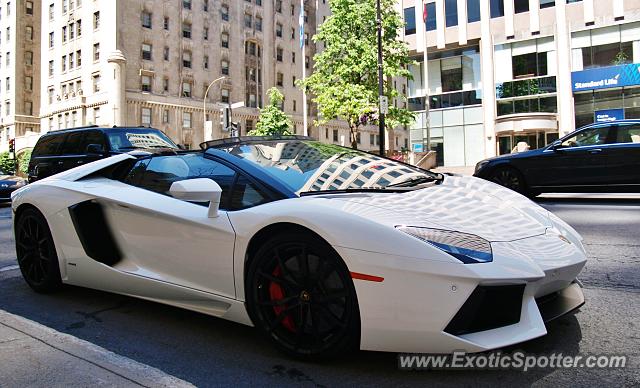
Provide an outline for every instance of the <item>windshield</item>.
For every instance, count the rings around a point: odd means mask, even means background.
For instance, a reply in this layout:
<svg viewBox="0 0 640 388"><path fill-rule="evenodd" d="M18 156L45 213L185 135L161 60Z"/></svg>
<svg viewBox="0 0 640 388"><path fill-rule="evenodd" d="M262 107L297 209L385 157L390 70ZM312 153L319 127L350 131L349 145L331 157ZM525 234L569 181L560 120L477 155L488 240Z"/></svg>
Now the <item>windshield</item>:
<svg viewBox="0 0 640 388"><path fill-rule="evenodd" d="M236 145L221 149L253 163L288 186L296 193L358 189L383 189L391 187L414 186L436 180L435 175L411 166L363 152L321 142L304 140L280 140Z"/></svg>
<svg viewBox="0 0 640 388"><path fill-rule="evenodd" d="M107 133L112 151L128 151L132 149L141 148L145 149L150 148L167 148L178 149L177 145L161 131L151 128L116 128L107 130Z"/></svg>

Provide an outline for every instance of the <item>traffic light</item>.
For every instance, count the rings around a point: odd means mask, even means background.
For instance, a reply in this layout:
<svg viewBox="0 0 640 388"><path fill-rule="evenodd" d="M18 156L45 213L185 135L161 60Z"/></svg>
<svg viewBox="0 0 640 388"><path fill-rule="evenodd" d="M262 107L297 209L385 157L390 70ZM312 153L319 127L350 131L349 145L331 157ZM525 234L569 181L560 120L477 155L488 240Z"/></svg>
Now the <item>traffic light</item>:
<svg viewBox="0 0 640 388"><path fill-rule="evenodd" d="M15 139L10 139L9 142L9 153L14 153L15 151Z"/></svg>
<svg viewBox="0 0 640 388"><path fill-rule="evenodd" d="M222 115L221 124L220 122L223 131L227 131L230 129L231 125L231 109L228 107L222 109Z"/></svg>

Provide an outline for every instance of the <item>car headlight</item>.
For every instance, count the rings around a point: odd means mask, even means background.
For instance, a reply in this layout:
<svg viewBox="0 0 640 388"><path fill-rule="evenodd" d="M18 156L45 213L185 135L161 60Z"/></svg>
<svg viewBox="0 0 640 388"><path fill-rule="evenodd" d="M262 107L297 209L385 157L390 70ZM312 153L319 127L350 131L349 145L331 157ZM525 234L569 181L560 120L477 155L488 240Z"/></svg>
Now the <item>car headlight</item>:
<svg viewBox="0 0 640 388"><path fill-rule="evenodd" d="M21 180L22 181L18 181L14 183L12 187L14 187L18 188L24 186L25 186L26 182Z"/></svg>
<svg viewBox="0 0 640 388"><path fill-rule="evenodd" d="M482 169L491 161L487 160L484 160L477 163L475 169L475 173L479 172Z"/></svg>
<svg viewBox="0 0 640 388"><path fill-rule="evenodd" d="M466 264L486 263L493 261L492 251L490 242L476 235L454 231L438 229L407 226L396 226L397 229L434 246Z"/></svg>

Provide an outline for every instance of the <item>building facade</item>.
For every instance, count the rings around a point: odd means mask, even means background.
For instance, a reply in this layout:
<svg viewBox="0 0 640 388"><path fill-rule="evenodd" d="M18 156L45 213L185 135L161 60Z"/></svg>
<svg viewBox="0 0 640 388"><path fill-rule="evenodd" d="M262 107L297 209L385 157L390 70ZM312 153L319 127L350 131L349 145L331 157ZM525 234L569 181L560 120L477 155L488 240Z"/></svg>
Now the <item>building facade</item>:
<svg viewBox="0 0 640 388"><path fill-rule="evenodd" d="M11 0L0 4L0 150L7 150L9 139L21 139L16 143L17 150L26 147L29 142L39 136L40 128L40 122L38 116L40 105L40 16L41 12L40 1Z"/></svg>
<svg viewBox="0 0 640 388"><path fill-rule="evenodd" d="M409 44L417 64L411 68L413 79L409 81L408 94L411 109L418 113L418 119L411 130L411 143L414 150L429 149L437 151L438 164L448 166L471 166L483 158L512 152L516 149L539 148L583 125L616 118L640 118L640 0L400 0L400 4L406 23L402 38Z"/></svg>
<svg viewBox="0 0 640 388"><path fill-rule="evenodd" d="M32 147L42 133L53 130L90 125L149 126L161 129L178 143L194 149L204 140L231 136L221 126L221 107L243 102L243 107L234 108L232 120L239 123L242 135L255 128L261 107L266 103L268 89L275 86L285 95L283 110L292 117L296 134L303 134L303 95L295 82L312 71L316 47L311 39L319 24L330 14L328 1L320 0L304 0L305 54L301 51L299 30L300 0L117 0L111 1L65 0L23 1L13 0L12 18L2 18L1 25L11 29L11 38L3 39L8 63L0 69L3 86L1 97L3 117L1 151L8 149L8 139L15 137L18 151ZM308 134L328 143L349 145L348 128L339 120L316 127L317 110L308 102ZM378 149L379 139L374 128L366 128L360 138L360 149ZM399 145L407 145L407 131L397 131L390 140ZM27 51L32 52L30 65L23 65L21 61ZM32 39L25 38L24 26L31 26ZM28 89L12 83L25 81L31 76ZM11 92L4 88L5 78L12 87ZM18 126L14 121L31 123Z"/></svg>

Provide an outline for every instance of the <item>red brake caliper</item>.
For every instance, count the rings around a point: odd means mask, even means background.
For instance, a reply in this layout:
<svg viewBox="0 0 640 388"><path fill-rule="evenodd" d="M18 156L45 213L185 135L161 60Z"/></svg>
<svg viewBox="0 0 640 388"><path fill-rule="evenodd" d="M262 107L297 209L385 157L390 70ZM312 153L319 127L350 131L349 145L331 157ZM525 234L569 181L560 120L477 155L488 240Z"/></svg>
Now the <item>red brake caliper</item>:
<svg viewBox="0 0 640 388"><path fill-rule="evenodd" d="M270 282L269 288L269 292L271 301L276 301L280 300L284 298L284 292L281 286L274 282ZM290 331L295 332L296 330L291 316L287 315L282 321L283 326ZM280 314L284 310L286 306L282 305L278 305L273 307L276 316ZM282 273L281 269L278 265L273 272L272 275L276 277L281 277Z"/></svg>

